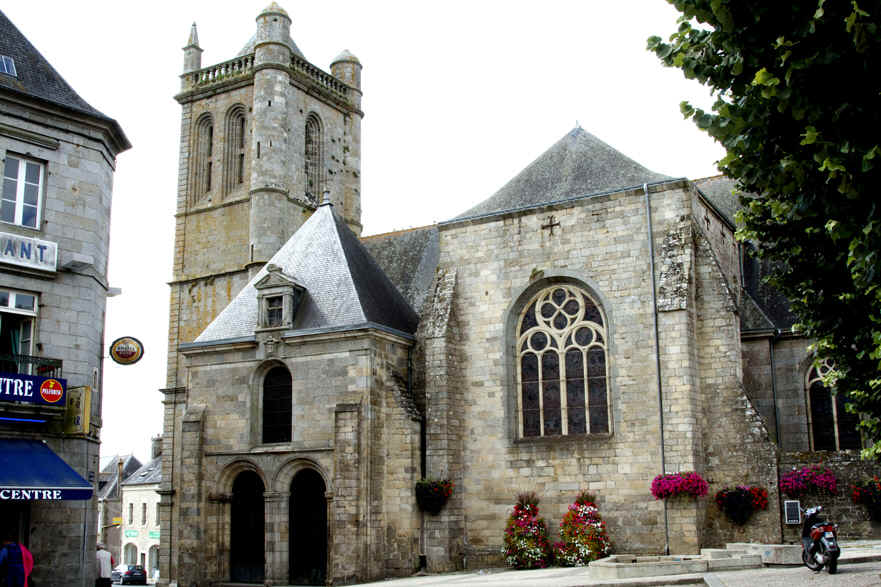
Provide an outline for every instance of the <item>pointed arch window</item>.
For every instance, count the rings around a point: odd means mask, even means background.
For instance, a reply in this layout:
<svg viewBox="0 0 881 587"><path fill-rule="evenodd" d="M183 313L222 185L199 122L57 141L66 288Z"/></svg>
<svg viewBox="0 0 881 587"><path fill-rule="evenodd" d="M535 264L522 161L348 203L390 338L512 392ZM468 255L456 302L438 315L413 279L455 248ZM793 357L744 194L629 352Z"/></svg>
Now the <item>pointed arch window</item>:
<svg viewBox="0 0 881 587"><path fill-rule="evenodd" d="M193 201L198 202L207 196L212 190L213 161L212 163L214 132L213 119L210 114L206 114L199 118L196 125L194 175L193 190Z"/></svg>
<svg viewBox="0 0 881 587"><path fill-rule="evenodd" d="M263 382L263 444L290 442L292 438L292 381L290 372L285 367L274 367L266 375Z"/></svg>
<svg viewBox="0 0 881 587"><path fill-rule="evenodd" d="M823 383L823 377L833 370L834 366L827 359L818 366L813 366L809 371L806 378L806 387L809 405L811 446L814 451L825 450L834 451L863 448L858 427L859 421L858 414L850 413L846 408L847 401L843 394L832 393Z"/></svg>
<svg viewBox="0 0 881 587"><path fill-rule="evenodd" d="M224 163L223 167L224 181L224 193L229 194L241 188L245 182L245 161L247 133L247 126L246 111L244 105L237 105L230 109L226 119Z"/></svg>
<svg viewBox="0 0 881 587"><path fill-rule="evenodd" d="M600 307L586 291L572 284L555 284L541 290L525 305L518 319L516 334L517 368L517 407L519 415L518 436L526 438L610 433L607 357L607 337L604 318Z"/></svg>
<svg viewBox="0 0 881 587"><path fill-rule="evenodd" d="M306 181L305 196L308 201L316 204L320 202L323 191L323 176L321 171L323 164L322 134L321 121L313 112L307 118L305 130L305 177Z"/></svg>

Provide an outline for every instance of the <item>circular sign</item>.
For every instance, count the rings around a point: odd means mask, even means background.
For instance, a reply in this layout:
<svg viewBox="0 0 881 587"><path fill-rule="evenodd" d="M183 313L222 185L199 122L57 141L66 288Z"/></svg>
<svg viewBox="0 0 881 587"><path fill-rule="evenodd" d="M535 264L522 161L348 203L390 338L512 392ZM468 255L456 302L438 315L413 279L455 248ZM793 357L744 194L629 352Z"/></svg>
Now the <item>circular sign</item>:
<svg viewBox="0 0 881 587"><path fill-rule="evenodd" d="M63 387L56 379L47 379L41 384L39 392L42 398L49 403L55 403L62 399L63 395Z"/></svg>
<svg viewBox="0 0 881 587"><path fill-rule="evenodd" d="M138 339L131 337L122 337L114 340L110 347L110 357L117 363L124 365L129 365L137 362L143 357L143 345Z"/></svg>

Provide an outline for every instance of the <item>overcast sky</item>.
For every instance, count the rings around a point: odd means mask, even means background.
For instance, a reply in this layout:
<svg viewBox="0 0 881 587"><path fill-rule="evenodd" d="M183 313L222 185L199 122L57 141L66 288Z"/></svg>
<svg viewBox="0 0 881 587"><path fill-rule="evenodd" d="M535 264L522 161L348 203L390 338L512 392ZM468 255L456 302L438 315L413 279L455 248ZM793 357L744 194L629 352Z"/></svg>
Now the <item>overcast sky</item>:
<svg viewBox="0 0 881 587"><path fill-rule="evenodd" d="M676 70L666 69L645 47L649 35L667 36L675 30L677 13L665 0L486 1L482 0L436 2L341 0L318 2L279 1L293 19L291 35L308 60L328 72L331 59L347 48L363 63L362 214L365 235L430 224L450 218L487 198L577 124L654 172L694 179L717 174L715 165L723 150L678 113L683 98L709 107L709 93ZM4 2L2 10L79 94L94 107L119 122L134 148L119 155L114 187L109 276L110 286L122 288L122 295L108 300L105 346L121 335L138 337L147 348L141 363L124 367L105 360L102 454L133 453L144 462L149 458L149 439L162 431L161 388L165 387L168 303L179 146L180 107L175 101L190 24L197 22L203 67L234 57L255 31L255 17L270 1L40 1Z"/></svg>

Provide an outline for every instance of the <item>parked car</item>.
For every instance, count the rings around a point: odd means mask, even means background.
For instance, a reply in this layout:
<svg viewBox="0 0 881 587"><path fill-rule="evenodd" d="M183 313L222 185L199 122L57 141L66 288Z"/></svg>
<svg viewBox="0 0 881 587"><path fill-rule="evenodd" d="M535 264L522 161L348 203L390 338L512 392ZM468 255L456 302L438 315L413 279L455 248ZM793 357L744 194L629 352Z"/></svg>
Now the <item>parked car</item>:
<svg viewBox="0 0 881 587"><path fill-rule="evenodd" d="M124 585L129 584L133 585L138 584L143 585L147 585L147 574L142 565L120 564L111 572L111 583Z"/></svg>

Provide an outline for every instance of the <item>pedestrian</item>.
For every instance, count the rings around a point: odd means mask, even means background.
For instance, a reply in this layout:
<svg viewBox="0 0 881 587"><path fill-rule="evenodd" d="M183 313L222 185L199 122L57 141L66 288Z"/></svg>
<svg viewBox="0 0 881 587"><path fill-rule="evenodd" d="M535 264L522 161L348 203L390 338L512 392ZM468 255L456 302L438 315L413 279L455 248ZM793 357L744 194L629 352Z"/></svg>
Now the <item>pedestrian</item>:
<svg viewBox="0 0 881 587"><path fill-rule="evenodd" d="M96 560L97 565L96 574L96 578L95 583L96 587L107 587L111 585L111 576L113 564L113 559L110 552L106 550L103 544L97 543Z"/></svg>
<svg viewBox="0 0 881 587"><path fill-rule="evenodd" d="M0 587L25 587L25 576L24 563L21 549L13 535L4 535L2 547L0 547Z"/></svg>

